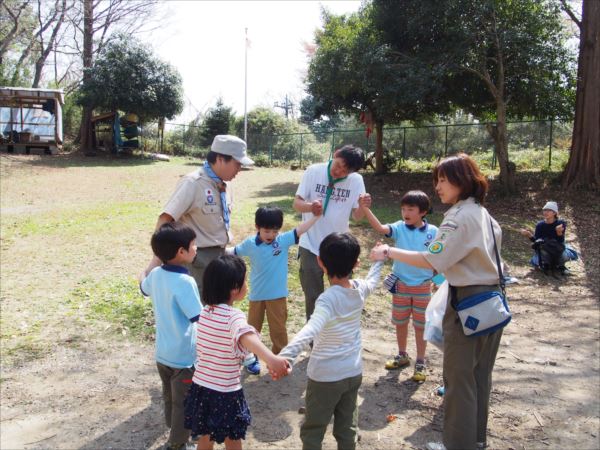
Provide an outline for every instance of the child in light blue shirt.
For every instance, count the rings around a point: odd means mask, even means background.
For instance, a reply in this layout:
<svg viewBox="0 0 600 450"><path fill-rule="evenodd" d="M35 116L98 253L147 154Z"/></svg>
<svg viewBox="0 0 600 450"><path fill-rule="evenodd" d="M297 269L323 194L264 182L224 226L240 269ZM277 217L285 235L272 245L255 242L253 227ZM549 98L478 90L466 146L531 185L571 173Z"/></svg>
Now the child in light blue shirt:
<svg viewBox="0 0 600 450"><path fill-rule="evenodd" d="M413 377L413 381L422 382L426 380L426 367L425 362L426 342L423 337L425 321L425 311L431 296L431 280L434 275L433 270L414 267L395 260L393 266L393 273L386 280L386 284L393 295L392 300L392 322L395 326L398 346L398 354L392 359L385 362L386 369L398 369L410 364L410 360L407 350L408 322L411 316L415 333L417 355ZM403 219L392 224L382 225L369 208L360 204L366 216L374 230L391 238L395 241L395 246L406 250L425 251L434 239L438 229L426 221L425 216L430 208L430 199L423 191L409 191L401 198L401 210Z"/></svg>
<svg viewBox="0 0 600 450"><path fill-rule="evenodd" d="M291 246L298 244L300 236L304 233L318 220L319 216L315 216L292 230L279 234L281 228L283 224L283 213L280 208L267 206L258 208L255 214L255 223L257 234L249 237L227 252L250 258L251 267L250 274L250 284L248 321L260 334L266 313L273 353L278 354L281 349L286 346L288 341L286 325L287 316L288 276L288 253ZM248 372L252 374L260 374L260 362L252 355L244 364Z"/></svg>
<svg viewBox="0 0 600 450"><path fill-rule="evenodd" d="M162 225L152 236L151 245L154 253L164 264L140 275L140 289L145 296L150 296L153 304L156 328L155 355L157 367L162 383L166 425L170 428L166 449L178 450L185 448L191 432L184 427L184 400L191 383L194 371L195 349L195 323L198 319L202 308L197 285L194 278L190 276L183 264L190 264L196 256L196 234L190 227L178 222L169 222Z"/></svg>

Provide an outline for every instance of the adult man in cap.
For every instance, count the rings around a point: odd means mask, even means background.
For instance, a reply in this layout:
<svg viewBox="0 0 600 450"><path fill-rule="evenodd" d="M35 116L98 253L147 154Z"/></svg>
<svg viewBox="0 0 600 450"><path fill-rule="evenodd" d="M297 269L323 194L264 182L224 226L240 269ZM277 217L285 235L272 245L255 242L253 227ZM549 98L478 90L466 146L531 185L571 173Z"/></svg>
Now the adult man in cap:
<svg viewBox="0 0 600 450"><path fill-rule="evenodd" d="M166 222L177 220L190 226L196 233L197 255L189 268L191 274L197 282L200 293L202 292L202 279L204 271L209 262L223 254L226 246L231 238L230 230L231 196L227 189L227 183L237 175L243 165L251 165L255 163L247 156L246 142L236 136L226 135L217 135L214 139L204 165L181 179L158 219L156 229ZM147 273L161 263L155 255L147 269Z"/></svg>

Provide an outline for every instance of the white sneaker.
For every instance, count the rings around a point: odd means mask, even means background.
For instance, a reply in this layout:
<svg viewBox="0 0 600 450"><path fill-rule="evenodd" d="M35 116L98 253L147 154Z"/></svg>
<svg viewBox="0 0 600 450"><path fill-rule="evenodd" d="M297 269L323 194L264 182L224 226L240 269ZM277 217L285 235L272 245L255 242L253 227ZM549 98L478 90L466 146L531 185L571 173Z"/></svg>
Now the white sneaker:
<svg viewBox="0 0 600 450"><path fill-rule="evenodd" d="M425 448L428 450L446 450L446 448L444 444L440 442L431 442L427 443Z"/></svg>

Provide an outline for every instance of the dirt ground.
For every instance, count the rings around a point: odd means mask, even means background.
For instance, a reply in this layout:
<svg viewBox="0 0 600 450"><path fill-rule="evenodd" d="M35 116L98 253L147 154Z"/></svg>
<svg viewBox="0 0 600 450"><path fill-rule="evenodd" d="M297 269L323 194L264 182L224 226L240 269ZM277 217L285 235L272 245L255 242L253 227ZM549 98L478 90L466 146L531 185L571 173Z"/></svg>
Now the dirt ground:
<svg viewBox="0 0 600 450"><path fill-rule="evenodd" d="M179 177L194 167L164 163L148 164L132 173L101 162L70 157L0 156L0 178L2 215L1 264L2 362L0 392L0 445L1 449L160 449L165 440L159 381L153 360L153 345L115 333L104 324L87 323L64 300L80 279L88 275L98 279L107 274L133 276L148 262L147 241L156 216ZM504 333L494 373L488 440L490 448L535 449L600 449L599 241L597 229L600 224L600 197L595 193L566 195L540 175L519 176L519 196L510 198L496 196L493 184L488 207L504 228L503 256L520 283L509 286L508 294L514 318ZM411 382L412 368L390 373L383 368L383 361L395 352L395 337L389 322L389 297L381 290L370 299L363 318L364 376L359 401L360 449L423 448L426 442L441 439L443 403L434 390L441 382L442 353L430 346L428 353L429 376L424 385ZM306 356L299 360L291 377L275 383L268 376L244 377L244 387L253 415L253 423L244 446L257 449L300 449L299 430L306 379ZM34 234L25 240L8 238L7 230L27 217L119 201L125 194L133 201L146 200L156 213L128 236L115 237L108 249L105 242L111 231L97 228L74 241ZM533 223L540 215L539 209L547 199L558 199L563 217L568 221L567 241L582 253L581 260L571 264L572 276L558 280L533 271L528 265L529 248L517 231L523 219ZM302 175L299 171L257 169L241 172L234 184L237 205L295 188ZM398 202L398 194L416 187L432 193L429 176L394 174L385 176L365 175L366 186L377 202ZM371 245L376 237L365 227L352 227L363 243ZM336 448L329 430L323 447ZM37 341L28 337L34 332L42 337ZM303 302L298 294L290 302ZM411 336L408 349L415 348Z"/></svg>

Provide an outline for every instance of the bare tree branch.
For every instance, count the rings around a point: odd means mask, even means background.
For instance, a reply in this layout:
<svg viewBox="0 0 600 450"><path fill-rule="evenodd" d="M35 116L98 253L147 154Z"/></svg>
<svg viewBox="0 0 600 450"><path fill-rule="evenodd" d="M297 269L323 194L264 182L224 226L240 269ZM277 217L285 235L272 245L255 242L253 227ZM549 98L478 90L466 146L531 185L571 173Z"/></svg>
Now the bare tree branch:
<svg viewBox="0 0 600 450"><path fill-rule="evenodd" d="M564 10L571 19L578 27L581 32L582 24L582 23L580 19L576 16L574 12L568 4L566 0L561 0L562 9Z"/></svg>
<svg viewBox="0 0 600 450"><path fill-rule="evenodd" d="M39 87L39 83L41 78L43 67L53 47L59 32L64 21L67 7L66 0L62 0L62 4L60 16L55 21L56 13L58 12L59 0L56 0L55 14L52 18L52 22L56 22L53 29L52 33L46 46L42 47L40 55L35 64L35 73L32 87ZM43 41L41 41L41 45L43 45Z"/></svg>
<svg viewBox="0 0 600 450"><path fill-rule="evenodd" d="M7 12L13 21L13 25L5 37L0 42L0 59L2 58L17 35L19 31L20 23L19 19L21 15L25 8L29 6L29 0L27 0L22 3L16 12L14 12L9 8L7 4L3 3L0 6L4 7Z"/></svg>

